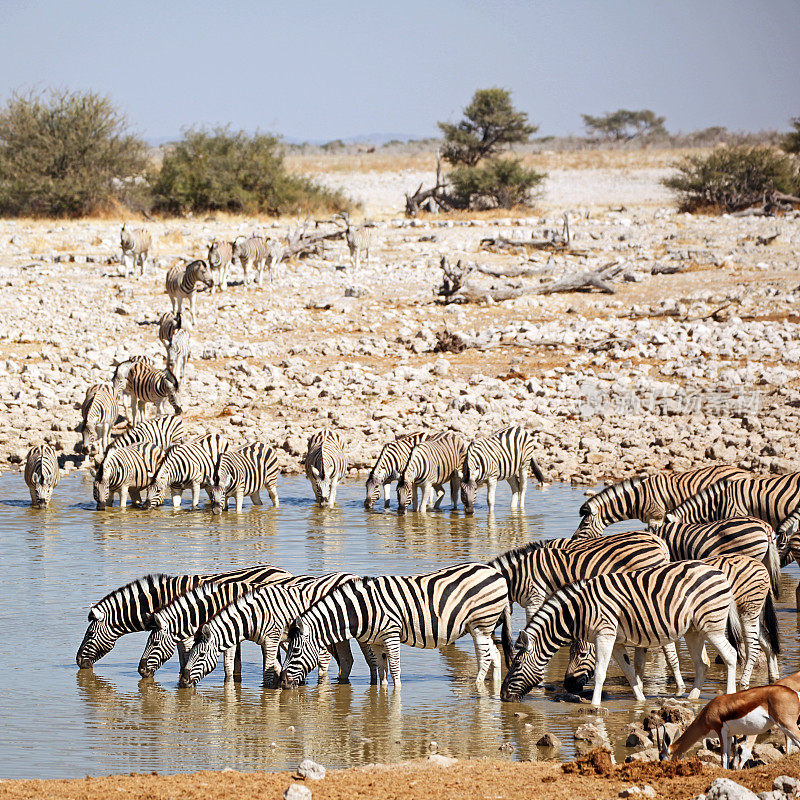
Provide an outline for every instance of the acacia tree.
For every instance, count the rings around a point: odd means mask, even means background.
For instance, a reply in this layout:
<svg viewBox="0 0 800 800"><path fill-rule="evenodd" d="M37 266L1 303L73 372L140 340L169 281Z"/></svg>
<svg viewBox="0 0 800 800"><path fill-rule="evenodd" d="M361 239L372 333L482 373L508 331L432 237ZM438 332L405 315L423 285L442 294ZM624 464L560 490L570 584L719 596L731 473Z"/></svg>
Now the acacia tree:
<svg viewBox="0 0 800 800"><path fill-rule="evenodd" d="M784 151L791 154L800 154L800 116L791 119L790 121L794 129L784 137L781 147Z"/></svg>
<svg viewBox="0 0 800 800"><path fill-rule="evenodd" d="M71 92L64 90L52 90L42 93L14 94L0 112L0 213L16 216L79 216L106 209L136 190L146 165L146 144L129 133L126 119L109 98L92 92Z"/></svg>
<svg viewBox="0 0 800 800"><path fill-rule="evenodd" d="M585 127L590 136L598 136L604 139L614 141L628 141L632 139L666 135L665 117L659 117L651 110L643 110L635 111L624 109L620 109L600 116L582 115Z"/></svg>

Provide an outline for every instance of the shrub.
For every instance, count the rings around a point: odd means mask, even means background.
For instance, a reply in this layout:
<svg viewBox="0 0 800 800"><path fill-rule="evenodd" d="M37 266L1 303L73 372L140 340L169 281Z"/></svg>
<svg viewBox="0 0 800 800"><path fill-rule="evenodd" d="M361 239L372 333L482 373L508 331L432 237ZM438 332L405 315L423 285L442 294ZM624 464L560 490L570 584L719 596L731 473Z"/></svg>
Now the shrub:
<svg viewBox="0 0 800 800"><path fill-rule="evenodd" d="M322 210L344 211L351 210L351 204L341 193L321 187L306 177L288 174L285 169L279 140L273 136L262 134L249 135L244 132L231 132L226 128L211 130L190 130L164 157L160 171L151 178L155 208L170 213L213 211L226 211L234 213L265 213L272 214L295 213L301 209L311 212Z"/></svg>
<svg viewBox="0 0 800 800"><path fill-rule="evenodd" d="M740 210L761 202L765 193L773 191L795 194L800 190L800 176L796 162L789 156L767 146L719 147L707 154L690 156L675 165L679 172L663 180L664 185L678 193L680 209L691 211L704 208L731 211Z"/></svg>
<svg viewBox="0 0 800 800"><path fill-rule="evenodd" d="M784 136L781 145L783 150L788 153L795 154L800 154L800 117L791 118L791 123L794 129L794 130Z"/></svg>
<svg viewBox="0 0 800 800"><path fill-rule="evenodd" d="M582 115L587 132L591 135L597 135L604 139L618 141L658 136L666 136L667 132L664 125L665 117L659 117L651 110L643 110L635 111L624 109L619 109L600 116Z"/></svg>
<svg viewBox="0 0 800 800"><path fill-rule="evenodd" d="M482 164L473 167L463 166L458 167L449 174L454 196L464 207L474 206L482 200L488 199L491 204L504 208L527 204L530 200L532 190L540 184L546 176L524 166L519 159L505 158L485 160Z"/></svg>
<svg viewBox="0 0 800 800"><path fill-rule="evenodd" d="M97 94L51 90L43 93L14 94L0 112L0 213L10 216L78 216L110 210L116 203L143 190L141 175L146 167L146 145L128 132L126 119L115 107L109 98Z"/></svg>

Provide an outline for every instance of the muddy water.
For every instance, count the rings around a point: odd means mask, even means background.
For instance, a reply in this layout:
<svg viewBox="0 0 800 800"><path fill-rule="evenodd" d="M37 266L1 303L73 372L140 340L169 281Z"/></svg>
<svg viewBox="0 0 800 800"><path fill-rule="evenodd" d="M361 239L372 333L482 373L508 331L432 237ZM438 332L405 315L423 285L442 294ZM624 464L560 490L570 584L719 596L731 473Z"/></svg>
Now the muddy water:
<svg viewBox="0 0 800 800"><path fill-rule="evenodd" d="M151 680L141 681L136 668L145 640L143 633L126 636L92 671L76 669L73 656L85 630L87 608L109 590L149 571L196 572L267 562L300 572L412 573L470 559L483 559L527 541L571 535L583 493L562 484L529 492L526 514L507 512L507 491L499 491L499 512L490 520L483 505L472 519L448 511L399 519L394 513L364 513L362 483L348 483L340 490L338 510L322 513L311 504L309 485L299 477L282 480L280 509L245 507L245 512L216 518L204 511L93 511L90 483L76 475L60 483L50 509L29 510L21 475L0 475L0 672L3 692L0 707L0 777L66 777L137 771L186 772L198 769L285 769L309 756L331 767L405 759L427 754L431 740L446 754L522 759L547 757L534 743L547 730L565 741L561 757L573 754L573 730L586 720L600 721L618 742L622 725L641 715L618 671L611 667L605 715L599 717L586 707L552 701L552 692L538 690L520 704L502 704L490 687L480 695L471 681L476 667L471 640L466 638L442 652L402 649L403 684L401 692L371 687L358 651L351 685L310 686L286 693L259 687L260 650L250 643L243 645L243 683L224 684L221 666L194 689L177 689L177 661L170 662ZM781 671L800 670L799 639L793 600L798 571L794 566L784 571L783 601L778 608L784 647ZM648 664L648 695L667 692L662 663L654 659ZM553 661L548 679L558 681L566 664L562 653ZM721 687L721 668L715 667L705 697Z"/></svg>

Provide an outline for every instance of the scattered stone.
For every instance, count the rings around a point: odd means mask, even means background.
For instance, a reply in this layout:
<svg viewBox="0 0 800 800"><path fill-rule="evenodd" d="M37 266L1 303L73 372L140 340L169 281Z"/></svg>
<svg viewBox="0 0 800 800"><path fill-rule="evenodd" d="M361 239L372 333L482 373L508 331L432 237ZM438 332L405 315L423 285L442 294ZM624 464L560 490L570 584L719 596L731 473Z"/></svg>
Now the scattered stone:
<svg viewBox="0 0 800 800"><path fill-rule="evenodd" d="M448 767L457 763L458 759L446 756L436 753L431 753L428 757L427 761L432 764L443 767Z"/></svg>
<svg viewBox="0 0 800 800"><path fill-rule="evenodd" d="M745 787L727 778L717 778L713 782L705 794L705 800L757 800L757 795Z"/></svg>
<svg viewBox="0 0 800 800"><path fill-rule="evenodd" d="M619 797L626 798L631 797L635 797L639 798L643 797L652 798L656 797L656 793L653 787L649 785L645 785L642 787L635 786L625 787L619 791Z"/></svg>
<svg viewBox="0 0 800 800"><path fill-rule="evenodd" d="M557 749L561 747L561 740L557 738L554 734L547 732L536 742L536 745L540 747Z"/></svg>
<svg viewBox="0 0 800 800"><path fill-rule="evenodd" d="M782 775L775 778L773 782L773 790L779 791L786 795L790 796L800 794L800 778L790 776Z"/></svg>
<svg viewBox="0 0 800 800"><path fill-rule="evenodd" d="M301 777L313 780L320 780L324 778L326 773L326 768L322 765L317 763L310 759L306 758L301 761L296 770Z"/></svg>
<svg viewBox="0 0 800 800"><path fill-rule="evenodd" d="M291 783L283 794L284 800L311 800L312 796L312 791L305 785L298 783Z"/></svg>

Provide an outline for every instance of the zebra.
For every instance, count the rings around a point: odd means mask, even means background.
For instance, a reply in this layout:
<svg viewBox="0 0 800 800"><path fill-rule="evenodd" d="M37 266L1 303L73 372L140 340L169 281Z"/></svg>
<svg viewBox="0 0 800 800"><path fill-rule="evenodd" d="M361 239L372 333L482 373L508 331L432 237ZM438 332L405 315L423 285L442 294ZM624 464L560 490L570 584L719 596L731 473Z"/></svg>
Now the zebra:
<svg viewBox="0 0 800 800"><path fill-rule="evenodd" d="M654 528L664 521L665 515L685 500L706 487L732 476L747 476L746 471L727 465L718 466L714 465L699 468L681 473L660 472L652 476L631 478L607 487L593 496L582 505L579 512L583 518L572 538L600 536L606 526L615 522L637 518Z"/></svg>
<svg viewBox="0 0 800 800"><path fill-rule="evenodd" d="M133 368L138 364L145 364L152 367L154 366L152 359L148 356L144 355L138 355L124 361L116 365L111 382L113 388L122 399L127 396L131 404L131 417L135 414L136 410L135 405L135 401L132 397L129 388L128 379Z"/></svg>
<svg viewBox="0 0 800 800"><path fill-rule="evenodd" d="M229 449L229 442L219 434L210 434L194 441L179 445L171 449L161 466L151 479L142 508L147 509L162 504L168 489L171 494L174 508L180 508L183 492L187 487L192 489L192 509L199 505L200 488L211 486L216 467L221 455Z"/></svg>
<svg viewBox="0 0 800 800"><path fill-rule="evenodd" d="M267 244L265 238L256 235L248 237L238 237L234 242L232 248L232 260L238 260L242 267L244 275L244 286L247 287L250 265L260 272L263 268L263 263L267 256Z"/></svg>
<svg viewBox="0 0 800 800"><path fill-rule="evenodd" d="M181 671L185 665L189 651L193 645L195 633L214 615L247 592L257 587L280 584L296 579L289 573L268 565L260 569L250 569L210 580L179 594L154 611L145 624L150 632L137 669L142 677L150 677L173 656L177 645ZM241 674L238 640L225 649L226 676Z"/></svg>
<svg viewBox="0 0 800 800"><path fill-rule="evenodd" d="M366 255L367 265L369 267L369 257L372 234L371 229L365 225L353 228L350 223L349 215L345 213L335 215L342 219L345 224L345 238L354 272L358 270L362 253Z"/></svg>
<svg viewBox="0 0 800 800"><path fill-rule="evenodd" d="M433 502L433 492L436 491L437 497L434 508L438 509L444 496L443 483L450 481L451 499L454 511L457 507L458 492L460 479L459 474L465 455L466 445L462 437L452 431L418 442L412 449L407 462L400 474L397 485L398 513L404 514L411 502L413 485L422 486L419 512L426 513L428 502Z"/></svg>
<svg viewBox="0 0 800 800"><path fill-rule="evenodd" d="M184 377L186 365L191 356L191 339L188 331L184 329L179 329L174 332L167 350L167 370L172 372L180 386Z"/></svg>
<svg viewBox="0 0 800 800"><path fill-rule="evenodd" d="M739 516L707 523L695 523L665 522L658 530L659 535L665 540L672 561L703 559L725 555L746 555L763 562L769 574L773 597L778 598L780 578L780 555L777 549L773 530L768 524L756 518Z"/></svg>
<svg viewBox="0 0 800 800"><path fill-rule="evenodd" d="M126 508L129 494L135 502L139 502L141 493L149 484L151 475L159 469L165 457L164 451L156 445L149 442L138 442L130 445L113 447L97 468L94 476L93 495L97 510L102 510L113 504L113 495L118 493L120 508Z"/></svg>
<svg viewBox="0 0 800 800"><path fill-rule="evenodd" d="M705 679L704 643L707 639L721 655L727 669L727 693L736 691L736 648L726 639L726 626L730 625L738 644L741 634L737 609L725 574L701 561L684 561L631 572L610 573L570 584L551 595L519 634L513 659L501 689L501 700L516 701L542 681L545 668L557 649L577 639L590 640L596 647L595 685L591 704L599 705L608 664L613 655L632 687L637 700L644 701L641 683L625 650L625 644L640 647L662 646L684 637L695 668L695 680L688 699L697 699Z"/></svg>
<svg viewBox="0 0 800 800"><path fill-rule="evenodd" d="M261 442L254 442L224 453L220 458L213 475L213 479L209 491L212 513L217 514L227 508L229 496L235 496L236 513L241 513L244 496L249 496L254 505L263 505L258 491L263 489L267 490L274 507L280 506L276 485L277 478L280 473L275 452L272 448Z"/></svg>
<svg viewBox="0 0 800 800"><path fill-rule="evenodd" d="M781 567L787 566L794 560L800 567L800 531L795 530L791 534L787 536L780 553L780 559ZM800 609L800 582L796 588L796 604Z"/></svg>
<svg viewBox="0 0 800 800"><path fill-rule="evenodd" d="M777 476L735 477L709 487L695 494L673 510L667 516L667 521L686 522L704 522L723 519L734 516L750 516L763 520L778 532L779 540L783 539L787 531L791 530L798 518L794 513L800 511L800 471Z"/></svg>
<svg viewBox="0 0 800 800"><path fill-rule="evenodd" d="M364 506L366 510L372 510L381 493L381 487L384 491L384 507L389 509L391 483L399 478L400 473L406 464L413 447L428 437L425 432L419 431L399 436L394 440L384 445L375 463L369 473L366 484L366 495ZM417 509L417 486L413 490L413 510Z"/></svg>
<svg viewBox="0 0 800 800"><path fill-rule="evenodd" d="M152 237L149 231L143 228L128 229L124 222L120 234L120 239L122 254L122 262L124 273L127 277L127 257L131 258L133 272L137 263L140 267L140 275L144 277L149 251L152 245Z"/></svg>
<svg viewBox="0 0 800 800"><path fill-rule="evenodd" d="M92 606L89 611L87 628L76 655L76 663L80 669L90 668L112 650L118 638L125 634L144 631L153 612L184 592L210 580L223 580L235 576L240 580L246 581L251 572L257 571L265 575L267 570L272 570L277 575L290 576L285 570L267 565L246 568L211 574L187 574L178 576L159 573L146 575L113 590Z"/></svg>
<svg viewBox="0 0 800 800"><path fill-rule="evenodd" d="M45 508L50 502L54 488L58 484L60 476L58 460L55 449L49 445L45 443L31 447L27 454L24 472L24 479L29 489L31 500L31 507Z"/></svg>
<svg viewBox="0 0 800 800"><path fill-rule="evenodd" d="M164 312L159 319L159 338L167 351L169 350L169 346L176 331L181 330L191 331L192 325L192 317L191 313L188 309L178 313L170 311Z"/></svg>
<svg viewBox="0 0 800 800"><path fill-rule="evenodd" d="M142 442L149 442L157 446L166 453L172 447L183 442L186 436L182 417L178 415L166 415L153 418L138 424L114 439L111 443L105 457L117 447L122 447Z"/></svg>
<svg viewBox="0 0 800 800"><path fill-rule="evenodd" d="M339 586L357 577L346 573L333 573L318 578L302 577L252 589L216 613L198 628L192 648L183 667L179 685L186 686L194 685L215 668L220 653L244 640L253 641L261 646L263 655L263 685L277 687L280 666L277 657L279 646L286 641L290 624L320 599ZM344 641L334 645L340 669L339 683L348 682L352 661L348 643ZM325 680L330 659L330 652L324 648L318 652L319 681ZM360 645L370 669L372 683L377 683L377 664L368 645Z"/></svg>
<svg viewBox="0 0 800 800"><path fill-rule="evenodd" d="M177 378L169 369L164 370L158 369L145 362L138 362L133 365L127 376L125 391L131 398L131 422L135 427L139 413L144 421L147 403L156 404L156 413L161 414L164 403L168 401L174 409L175 414L181 414L182 410L179 392L180 388Z"/></svg>
<svg viewBox="0 0 800 800"><path fill-rule="evenodd" d="M704 563L721 571L725 576L735 601L743 633L745 653L745 665L738 684L743 688L747 688L763 641L767 657L768 679L772 684L779 676L776 654L780 651L778 625L770 590L770 578L764 565L757 560L748 556L730 554L704 559ZM594 671L595 663L595 647L587 642L576 639L570 649L570 658L565 675L564 686L569 692L580 693ZM634 668L640 679L644 673L645 648L636 648L634 660ZM674 661L668 659L678 685L677 694L683 694L684 686L676 656Z"/></svg>
<svg viewBox="0 0 800 800"><path fill-rule="evenodd" d="M101 458L109 446L111 432L116 421L119 416L120 396L111 384L100 383L90 386L87 390L81 409L82 420L77 430L82 434L81 450L88 455L97 449Z"/></svg>
<svg viewBox="0 0 800 800"><path fill-rule="evenodd" d="M485 564L465 563L418 575L357 578L342 585L314 604L295 621L290 629L288 649L281 677L281 687L290 688L301 682L316 663L320 648L351 638L371 645L378 662L379 677L382 684L387 684L390 673L396 690L401 686L399 647L401 643L420 648L439 648L453 642L468 632L473 637L478 664L477 685L481 686L490 668L495 681L500 677L501 657L491 637L498 621L502 617L504 651L511 648L510 629L511 615L506 581L495 569Z"/></svg>
<svg viewBox="0 0 800 800"><path fill-rule="evenodd" d="M213 280L210 291L212 295L216 290L223 291L227 290L228 280L228 271L231 264L233 252L233 243L225 241L219 242L215 238L209 246L208 255L208 262Z"/></svg>
<svg viewBox="0 0 800 800"><path fill-rule="evenodd" d="M478 487L487 484L487 501L490 513L494 510L496 486L499 480L507 480L512 492L511 509L524 509L528 466L541 484L545 482L544 476L533 455L536 443L532 434L519 426L512 426L472 442L466 449L460 488L465 514L472 514Z"/></svg>
<svg viewBox="0 0 800 800"><path fill-rule="evenodd" d="M532 542L504 553L487 562L507 579L510 603L517 603L525 609L526 621L530 620L546 598L562 587L577 580L613 571L627 571L666 564L671 560L666 544L658 535L648 532L626 532L587 541L586 546L575 548L554 546L547 542ZM566 542L571 540L554 540Z"/></svg>
<svg viewBox="0 0 800 800"><path fill-rule="evenodd" d="M348 464L347 460L345 439L337 432L327 428L312 435L308 440L307 452L304 463L306 476L311 483L317 504L330 508L334 507L338 483L345 477Z"/></svg>
<svg viewBox="0 0 800 800"><path fill-rule="evenodd" d="M190 310L193 316L195 315L196 296L198 282L210 288L213 284L212 276L208 266L203 260L195 260L184 267L180 264L174 265L168 272L166 276L166 291L170 298L173 313L181 313L184 299L188 298Z"/></svg>
<svg viewBox="0 0 800 800"><path fill-rule="evenodd" d="M274 284L274 274L277 270L278 265L284 258L286 251L285 246L278 241L268 240L266 254L263 261L258 262L257 271L257 283L260 288L263 284L263 274L265 266L269 273L270 284Z"/></svg>

